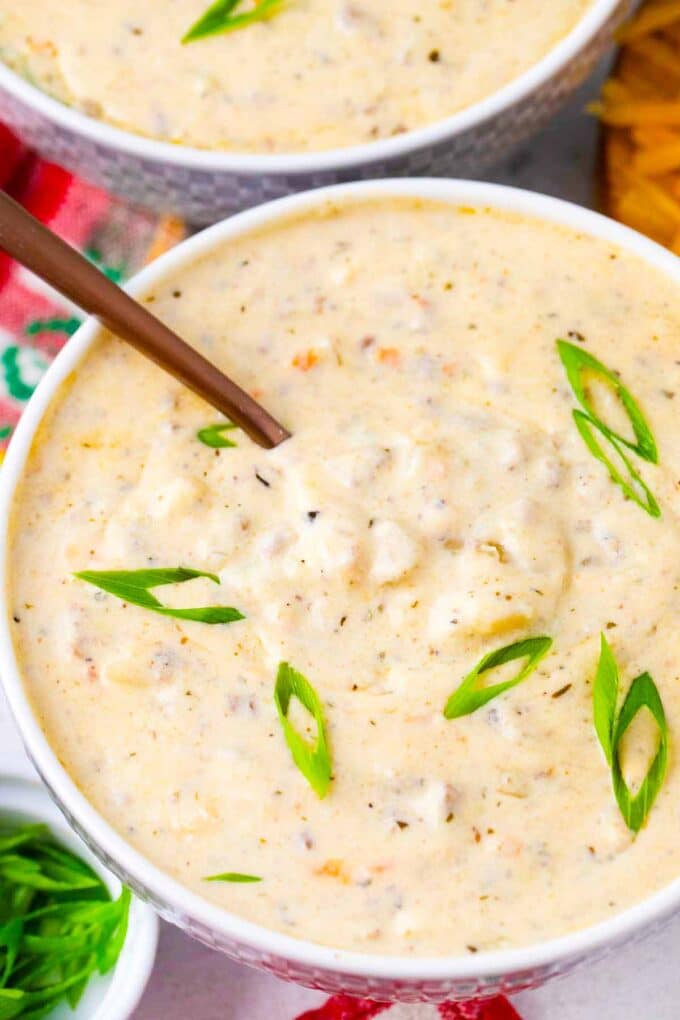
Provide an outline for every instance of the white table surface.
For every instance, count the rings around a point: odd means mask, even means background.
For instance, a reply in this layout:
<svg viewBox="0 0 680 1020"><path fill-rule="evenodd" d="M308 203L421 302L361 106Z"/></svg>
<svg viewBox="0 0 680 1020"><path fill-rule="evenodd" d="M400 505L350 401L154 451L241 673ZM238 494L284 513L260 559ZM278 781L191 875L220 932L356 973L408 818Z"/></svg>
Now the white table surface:
<svg viewBox="0 0 680 1020"><path fill-rule="evenodd" d="M680 1020L680 916L663 931L634 946L621 950L604 963L585 967L540 989L517 997L515 1003L524 1020ZM248 1020L263 1014L269 1020L292 1020L297 1009L315 1006L319 997L313 993L304 993L275 979L244 968L190 940L178 930L163 924L156 968L133 1020ZM504 165L485 175L488 179L548 193L587 205L593 205L593 167L597 134L594 122L582 113L585 102L597 91L597 75L579 94L575 101L535 140ZM0 771L6 767L29 769L0 694Z"/></svg>

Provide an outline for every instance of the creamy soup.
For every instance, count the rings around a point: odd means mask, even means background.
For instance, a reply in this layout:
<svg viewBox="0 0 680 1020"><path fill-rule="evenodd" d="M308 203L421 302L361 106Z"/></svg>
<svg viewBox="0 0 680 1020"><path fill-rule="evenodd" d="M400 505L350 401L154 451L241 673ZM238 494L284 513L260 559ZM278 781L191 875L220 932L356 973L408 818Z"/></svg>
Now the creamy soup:
<svg viewBox="0 0 680 1020"><path fill-rule="evenodd" d="M102 337L58 396L38 433L15 504L9 580L15 645L32 702L51 745L86 797L131 844L183 885L248 919L297 937L369 953L443 954L503 948L558 935L599 920L640 900L680 873L680 774L672 750L680 716L680 481L680 319L677 285L630 254L568 229L498 211L386 198L324 207L230 242L156 286L146 299L155 312L254 393L294 434L268 453L235 430L220 433L236 445L214 449L196 436L219 419L205 404L109 335ZM620 669L621 697L639 673L650 671L665 709L672 755L662 787L637 837L623 818L593 723L593 692L602 632ZM658 444L658 465L628 453L659 506L657 517L626 496L582 440L571 413L578 405L555 346L559 336L622 375ZM293 758L273 696L282 661L305 676L323 708L332 776L322 798ZM245 618L216 624L167 617L74 576L76 572L178 567L214 573L153 591L165 607L234 606ZM484 655L522 639L550 637L553 645L524 681L466 714L446 719L446 702ZM639 715L620 756L633 788L642 777L654 732ZM592 386L600 416L623 432L629 427L614 395ZM294 698L287 722L312 743L317 724ZM258 883L205 882L224 872L251 875ZM510 679L524 663L515 661L481 680Z"/></svg>
<svg viewBox="0 0 680 1020"><path fill-rule="evenodd" d="M535 64L576 25L593 0L441 0L414 7L408 0L290 0L268 20L235 31L181 45L182 37L210 6L206 0L32 0L28 3L0 0L0 53L5 61L56 98L117 126L156 139L203 148L262 153L312 151L373 141L436 121L483 99Z"/></svg>

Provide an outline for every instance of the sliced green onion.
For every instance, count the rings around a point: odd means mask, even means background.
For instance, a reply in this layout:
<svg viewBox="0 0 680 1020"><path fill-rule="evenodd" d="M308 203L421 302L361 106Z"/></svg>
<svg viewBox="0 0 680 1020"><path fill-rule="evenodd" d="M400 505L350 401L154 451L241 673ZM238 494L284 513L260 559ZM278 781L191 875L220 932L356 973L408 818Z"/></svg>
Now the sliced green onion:
<svg viewBox="0 0 680 1020"><path fill-rule="evenodd" d="M658 463L658 454L656 442L649 426L637 402L615 373L610 370L592 355L582 348L564 340L557 340L558 352L574 394L592 422L596 424L602 433L617 444L623 444L642 458L652 463ZM603 422L593 406L583 383L582 374L586 370L597 375L611 386L626 412L635 436L635 443L612 429Z"/></svg>
<svg viewBox="0 0 680 1020"><path fill-rule="evenodd" d="M66 848L54 842L46 826L29 825L17 828L0 830L0 974L0 1020L39 1020L50 1015L64 1000L74 1009L90 979L97 971L104 974L114 966L126 937L130 899L129 890L123 889L118 899L113 902L105 884L87 863Z"/></svg>
<svg viewBox="0 0 680 1020"><path fill-rule="evenodd" d="M262 881L261 877L247 874L232 872L226 872L204 878L203 881L214 882L245 883L257 883Z"/></svg>
<svg viewBox="0 0 680 1020"><path fill-rule="evenodd" d="M668 758L668 730L662 702L657 688L650 674L645 672L634 679L619 714L613 739L612 778L615 795L622 815L629 828L636 833L642 828L664 781ZM625 733L639 711L646 706L658 725L659 741L656 754L637 793L632 794L623 776L619 755L619 745Z"/></svg>
<svg viewBox="0 0 680 1020"><path fill-rule="evenodd" d="M614 438L600 423L579 410L573 410L573 417L578 431L588 448L595 458L605 465L613 482L622 489L626 497L633 501L652 517L657 518L661 517L661 510L653 494ZM614 450L625 466L630 478L626 478L605 451L595 437L593 430L598 431Z"/></svg>
<svg viewBox="0 0 680 1020"><path fill-rule="evenodd" d="M288 0L257 0L252 8L241 13L234 12L241 4L243 0L216 0L192 26L186 33L181 40L183 44L216 35L240 29L259 21L265 21L277 14L285 5Z"/></svg>
<svg viewBox="0 0 680 1020"><path fill-rule="evenodd" d="M154 596L150 593L150 589L168 584L181 583L199 577L205 577L220 585L220 579L214 574L188 568L177 567L139 570L91 571L78 572L74 576L93 585L110 594L131 604L139 606L169 617L212 624L229 623L244 619L243 613L233 607L217 606L181 609L175 609L165 606Z"/></svg>
<svg viewBox="0 0 680 1020"><path fill-rule="evenodd" d="M664 780L668 762L668 730L663 706L656 684L648 672L634 678L617 717L619 682L618 668L609 644L601 634L601 651L593 691L594 722L599 741L611 770L613 787L619 809L628 827L636 834L643 827ZM638 713L642 708L647 708L656 722L659 733L659 742L655 756L637 793L632 794L623 776L619 754L622 738Z"/></svg>
<svg viewBox="0 0 680 1020"><path fill-rule="evenodd" d="M18 989L3 989L0 989L0 1020L12 1020L19 1017L26 1005L26 993Z"/></svg>
<svg viewBox="0 0 680 1020"><path fill-rule="evenodd" d="M234 9L241 0L215 0L185 34L181 40L183 44L203 38L222 31L222 27L230 18Z"/></svg>
<svg viewBox="0 0 680 1020"><path fill-rule="evenodd" d="M327 743L322 705L315 691L307 679L286 662L282 662L279 666L274 693L274 698L285 739L295 763L320 798L324 797L328 791L331 775L330 755ZM298 733L287 718L290 702L293 697L297 698L300 702L315 719L317 728L316 740L312 745Z"/></svg>
<svg viewBox="0 0 680 1020"><path fill-rule="evenodd" d="M202 429L197 432L197 439L205 445L211 448L233 448L238 445L223 434L224 433L234 430L238 427L230 422L219 424L214 424Z"/></svg>
<svg viewBox="0 0 680 1020"><path fill-rule="evenodd" d="M5 955L4 967L0 976L0 988L5 988L16 963L20 947L24 934L24 923L19 916L11 919L0 928L0 951L4 951Z"/></svg>
<svg viewBox="0 0 680 1020"><path fill-rule="evenodd" d="M49 831L46 825L41 823L37 823L30 825L26 825L15 831L8 833L4 833L0 830L0 854L3 854L10 850L15 850L23 844L29 842L38 837L45 836Z"/></svg>
<svg viewBox="0 0 680 1020"><path fill-rule="evenodd" d="M608 762L611 766L619 684L618 668L609 644L603 634L601 634L601 648L599 661L593 689L593 701L594 723L597 735Z"/></svg>
<svg viewBox="0 0 680 1020"><path fill-rule="evenodd" d="M120 896L113 904L114 910L113 916L109 924L113 923L113 929L105 943L99 947L97 955L97 963L100 973L106 974L113 968L123 947L127 933L129 921L129 912L132 898L130 890L123 886Z"/></svg>
<svg viewBox="0 0 680 1020"><path fill-rule="evenodd" d="M470 714L504 692L518 685L532 673L549 650L553 642L552 638L543 636L521 640L486 654L449 698L443 713L448 720ZM506 663L526 657L527 662L513 679L482 688L479 681L484 674Z"/></svg>
<svg viewBox="0 0 680 1020"><path fill-rule="evenodd" d="M75 889L83 890L98 887L101 883L97 877L90 877L63 869L50 868L45 860L27 858L20 854L4 854L0 859L0 880L38 890L49 891L67 891Z"/></svg>

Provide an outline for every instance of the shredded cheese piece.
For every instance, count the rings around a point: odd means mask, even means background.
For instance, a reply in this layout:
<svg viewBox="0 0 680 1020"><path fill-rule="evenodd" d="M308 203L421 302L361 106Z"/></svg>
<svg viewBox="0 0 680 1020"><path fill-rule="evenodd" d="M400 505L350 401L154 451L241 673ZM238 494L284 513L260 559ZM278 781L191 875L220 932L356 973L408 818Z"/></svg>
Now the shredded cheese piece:
<svg viewBox="0 0 680 1020"><path fill-rule="evenodd" d="M641 231L680 254L680 0L651 0L620 33L622 48L613 74L603 88L601 99L590 108L604 123L603 204L608 214Z"/></svg>

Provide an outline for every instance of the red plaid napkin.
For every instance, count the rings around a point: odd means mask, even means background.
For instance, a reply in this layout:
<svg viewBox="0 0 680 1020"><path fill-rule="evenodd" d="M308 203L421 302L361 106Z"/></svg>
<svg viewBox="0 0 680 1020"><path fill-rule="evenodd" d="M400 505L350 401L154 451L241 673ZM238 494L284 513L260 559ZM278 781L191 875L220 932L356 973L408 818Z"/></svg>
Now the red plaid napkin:
<svg viewBox="0 0 680 1020"><path fill-rule="evenodd" d="M59 167L40 159L27 148L0 122L0 186L20 202L34 215L83 252L116 282L137 271L141 266L180 239L185 231L176 220L159 218L128 206ZM80 324L81 313L0 251L0 451L4 449L23 408L51 360Z"/></svg>
<svg viewBox="0 0 680 1020"><path fill-rule="evenodd" d="M184 226L175 219L156 217L128 206L99 189L34 155L0 122L0 185L32 213L85 254L115 281L123 280L184 236ZM81 313L0 251L0 457L25 405L50 362L80 324ZM297 1020L367 1020L379 1016L384 1020L485 1020L522 1020L504 997L475 1003L414 1007L392 1006L338 995L319 1008L303 1014Z"/></svg>
<svg viewBox="0 0 680 1020"><path fill-rule="evenodd" d="M480 1002L450 1003L437 1006L394 1006L372 1002L368 1000L359 1000L344 996L335 996L320 1008L303 1014L296 1020L370 1020L376 1016L384 1020L448 1020L521 1020L519 1015L504 996Z"/></svg>

